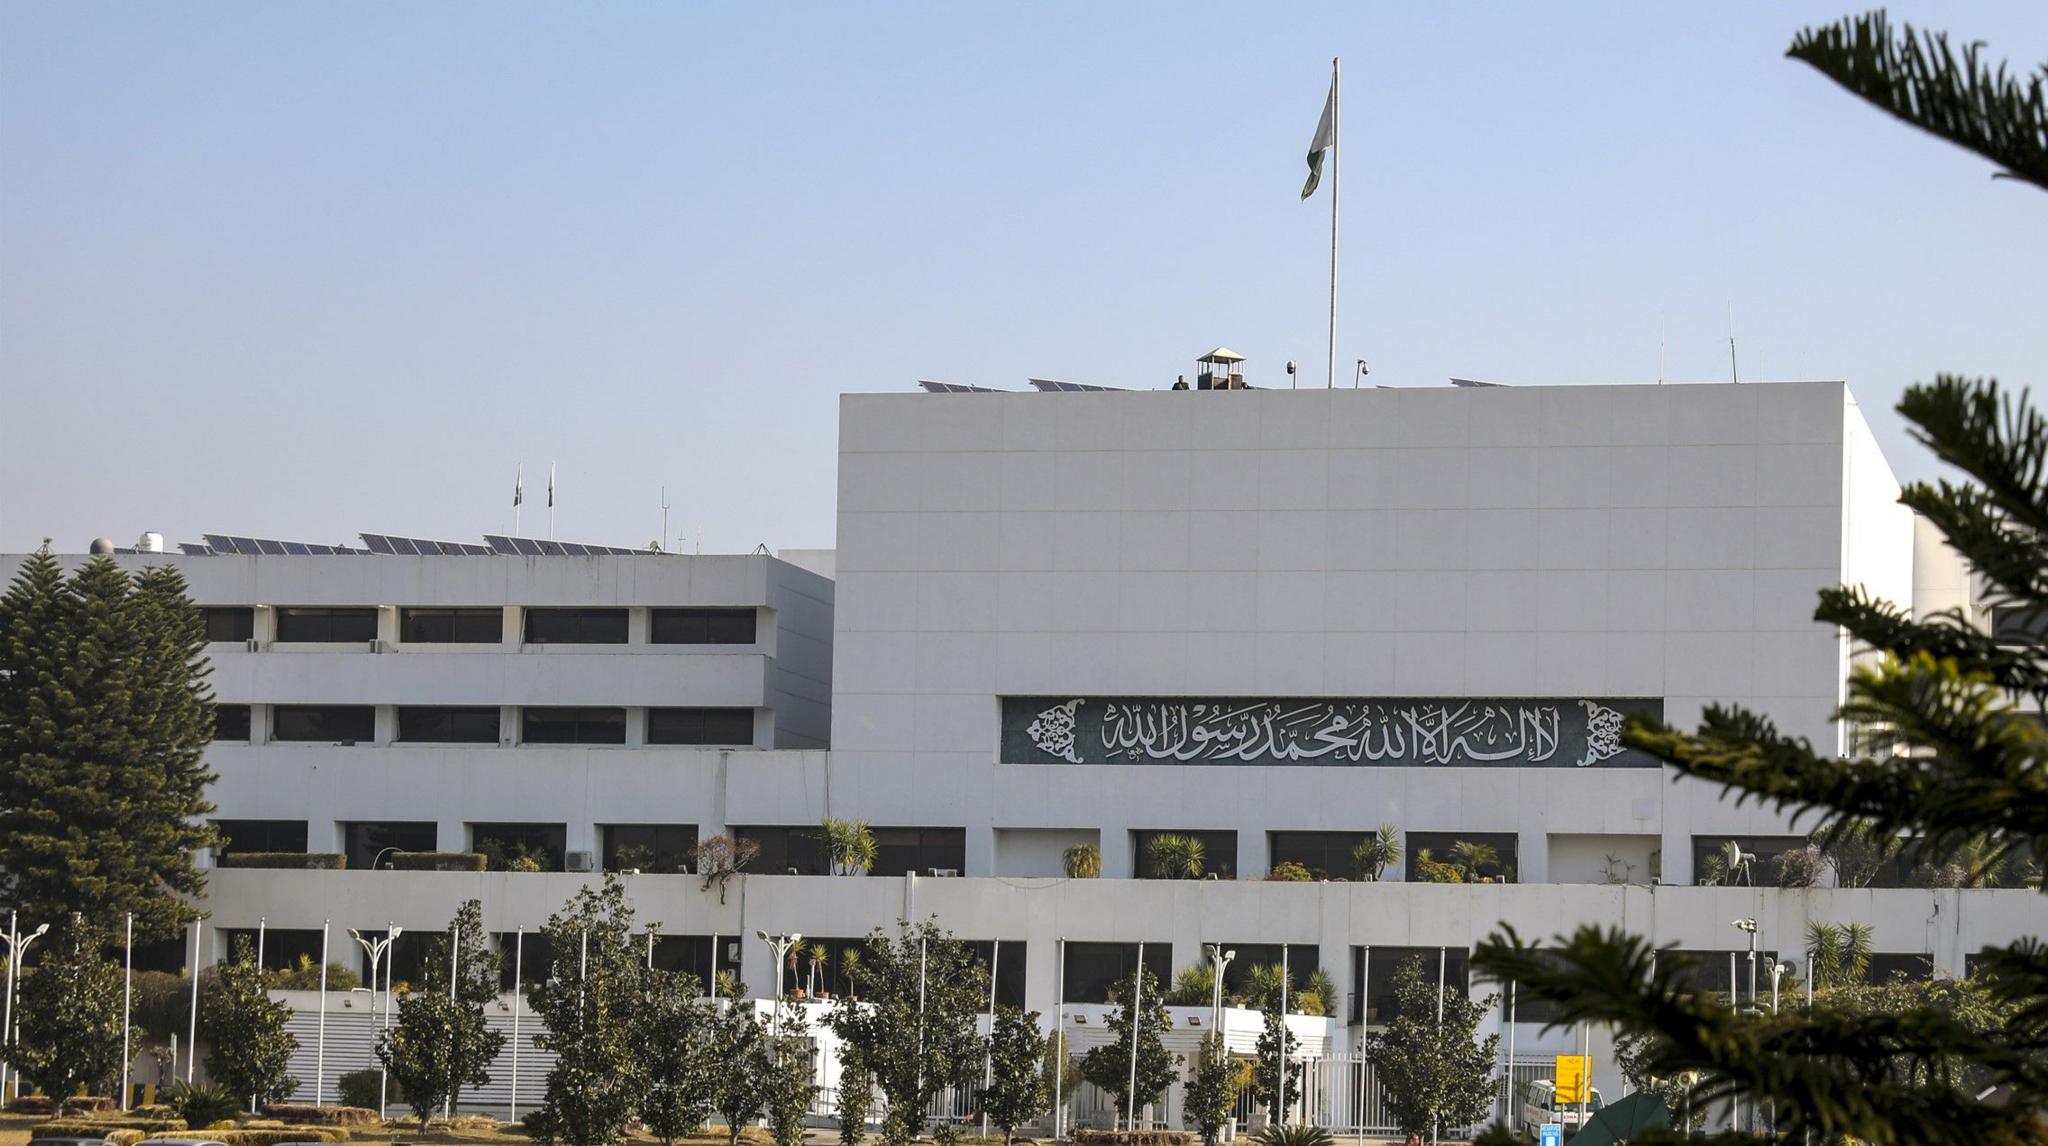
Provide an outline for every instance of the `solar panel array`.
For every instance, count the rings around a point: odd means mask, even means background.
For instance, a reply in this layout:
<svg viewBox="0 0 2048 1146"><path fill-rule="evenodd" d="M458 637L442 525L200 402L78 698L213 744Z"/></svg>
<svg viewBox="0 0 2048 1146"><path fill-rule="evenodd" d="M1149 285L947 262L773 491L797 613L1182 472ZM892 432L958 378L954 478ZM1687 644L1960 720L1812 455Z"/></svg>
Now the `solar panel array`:
<svg viewBox="0 0 2048 1146"><path fill-rule="evenodd" d="M365 551L345 546L265 539L226 535L204 534L204 547L186 543L180 543L180 550L189 555L360 555Z"/></svg>
<svg viewBox="0 0 2048 1146"><path fill-rule="evenodd" d="M1041 392L1126 392L1127 388L1068 382L1046 379L1032 378L1028 381Z"/></svg>
<svg viewBox="0 0 2048 1146"><path fill-rule="evenodd" d="M371 553L401 555L459 556L492 555L494 551L490 546L470 543L424 539L369 533L359 534Z"/></svg>
<svg viewBox="0 0 2048 1146"><path fill-rule="evenodd" d="M565 556L632 555L649 552L621 547L499 535L485 535L484 544L436 540L362 532L363 548L204 533L204 543L180 543L178 549L187 556L246 555L388 555L451 556ZM117 549L116 553L133 554L135 549Z"/></svg>
<svg viewBox="0 0 2048 1146"><path fill-rule="evenodd" d="M968 384L963 384L926 380L920 380L919 385L929 392L936 393L999 393L1008 392L999 389Z"/></svg>
<svg viewBox="0 0 2048 1146"><path fill-rule="evenodd" d="M504 555L537 556L565 556L624 555L642 554L649 551L610 546L498 535L485 535L485 540L489 545L489 552Z"/></svg>

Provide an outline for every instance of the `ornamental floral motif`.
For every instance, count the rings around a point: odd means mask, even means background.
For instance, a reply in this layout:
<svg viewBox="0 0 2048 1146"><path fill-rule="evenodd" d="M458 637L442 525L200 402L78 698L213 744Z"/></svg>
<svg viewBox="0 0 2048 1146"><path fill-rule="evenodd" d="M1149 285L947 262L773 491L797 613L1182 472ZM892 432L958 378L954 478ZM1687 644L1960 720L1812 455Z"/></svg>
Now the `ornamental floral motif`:
<svg viewBox="0 0 2048 1146"><path fill-rule="evenodd" d="M1076 764L1083 762L1076 752L1076 708L1083 702L1077 698L1062 704L1046 709L1039 713L1026 730L1033 744L1048 754Z"/></svg>
<svg viewBox="0 0 2048 1146"><path fill-rule="evenodd" d="M1619 754L1624 750L1619 738L1624 725L1624 715L1618 711L1589 700L1582 699L1577 702L1585 709L1587 716L1587 749L1585 757L1578 761L1577 766L1585 767Z"/></svg>

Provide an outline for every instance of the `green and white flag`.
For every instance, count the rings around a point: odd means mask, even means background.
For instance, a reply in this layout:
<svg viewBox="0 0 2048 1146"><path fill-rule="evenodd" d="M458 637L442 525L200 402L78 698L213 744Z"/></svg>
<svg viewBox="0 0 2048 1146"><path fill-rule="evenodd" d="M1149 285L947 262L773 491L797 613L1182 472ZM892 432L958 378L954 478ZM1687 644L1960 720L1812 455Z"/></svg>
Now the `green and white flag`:
<svg viewBox="0 0 2048 1146"><path fill-rule="evenodd" d="M1309 173L1301 194L1303 200L1309 198L1318 187L1326 155L1336 146L1336 116L1337 82L1333 75L1332 85L1306 158Z"/></svg>

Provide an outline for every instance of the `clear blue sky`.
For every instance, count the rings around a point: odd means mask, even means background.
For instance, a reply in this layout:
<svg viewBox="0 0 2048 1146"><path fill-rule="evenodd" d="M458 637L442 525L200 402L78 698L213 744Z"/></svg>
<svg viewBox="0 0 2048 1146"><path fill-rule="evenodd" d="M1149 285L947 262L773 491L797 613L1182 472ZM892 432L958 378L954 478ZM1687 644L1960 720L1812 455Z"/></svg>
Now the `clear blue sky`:
<svg viewBox="0 0 2048 1146"><path fill-rule="evenodd" d="M1345 57L1342 362L1368 357L1376 383L1440 386L1452 374L1531 384L1654 380L1663 350L1670 379L1725 379L1731 304L1745 376L1847 378L1904 476L1932 472L1889 413L1900 387L1944 369L2034 382L2047 358L2048 197L1871 110L1781 53L1797 27L1855 11L1846 4L1014 4L27 4L0 5L0 551L160 529L175 541L213 530L339 542L364 529L463 539L508 529L514 465L526 462L529 533L546 528L538 494L551 458L561 465L560 537L633 545L656 536L665 483L672 527L718 551L832 544L837 392L907 389L919 376L1021 388L1027 374L1139 387L1164 384L1217 342L1240 349L1265 384L1291 356L1322 382L1328 208L1296 200L1332 54ZM1893 16L1947 28L2028 70L2048 55L2048 4L1894 6Z"/></svg>

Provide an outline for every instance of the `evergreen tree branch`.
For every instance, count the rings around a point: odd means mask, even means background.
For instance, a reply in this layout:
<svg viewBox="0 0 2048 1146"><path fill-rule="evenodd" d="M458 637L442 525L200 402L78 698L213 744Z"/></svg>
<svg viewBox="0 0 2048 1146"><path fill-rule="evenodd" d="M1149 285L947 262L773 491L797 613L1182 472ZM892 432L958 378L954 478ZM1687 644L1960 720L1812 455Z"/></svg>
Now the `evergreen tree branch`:
<svg viewBox="0 0 2048 1146"><path fill-rule="evenodd" d="M1903 121L1975 153L2003 167L2002 174L2048 190L2048 99L2043 96L2048 67L2024 80L2009 75L2003 63L1993 69L1981 59L1982 43L1968 44L1957 56L1944 33L1919 33L1905 23L1895 39L1883 10L1803 31L1795 39L1786 55L1807 63L1849 91Z"/></svg>
<svg viewBox="0 0 2048 1146"><path fill-rule="evenodd" d="M2036 651L1997 643L1956 608L1930 614L1923 620L1914 620L1906 608L1872 595L1862 585L1821 590L1821 602L1814 615L1817 621L1841 626L1864 647L1887 650L1903 658L1924 653L1938 661L1954 661L1963 672L1981 674L2002 688L2035 697L2038 704L2048 697L2048 666Z"/></svg>

